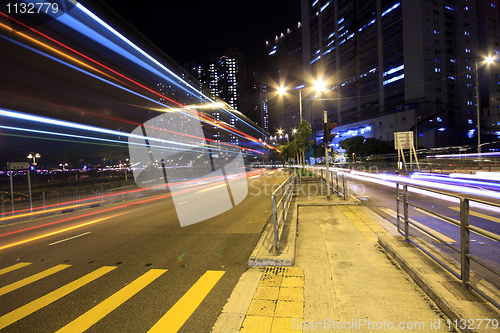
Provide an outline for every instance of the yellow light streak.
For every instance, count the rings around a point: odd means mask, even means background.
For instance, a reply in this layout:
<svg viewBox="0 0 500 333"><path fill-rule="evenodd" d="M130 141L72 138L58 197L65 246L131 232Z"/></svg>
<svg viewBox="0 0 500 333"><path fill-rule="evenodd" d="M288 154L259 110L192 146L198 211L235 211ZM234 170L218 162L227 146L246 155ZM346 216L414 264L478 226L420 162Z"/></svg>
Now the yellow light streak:
<svg viewBox="0 0 500 333"><path fill-rule="evenodd" d="M88 205L88 203L84 203L86 204L79 204L68 206L49 209L45 210L41 210L36 212L31 212L23 214L11 215L6 217L0 218L0 221L5 221L17 218L21 218L38 215L45 213L50 213L54 211L71 209L79 207L86 205ZM0 225L0 228L12 225L13 224L6 224L4 225ZM29 222L27 221L23 221L23 223L25 222Z"/></svg>
<svg viewBox="0 0 500 333"><path fill-rule="evenodd" d="M19 245L25 244L33 241L48 237L59 234L76 229L97 223L102 221L122 215L127 213L121 213L115 215L91 221L81 224L70 227L56 231L30 238L13 243L5 245L0 247L0 250L2 250Z"/></svg>
<svg viewBox="0 0 500 333"><path fill-rule="evenodd" d="M218 188L225 186L227 185L225 183L223 184L211 187L204 189L201 190L196 192L196 193L200 193L212 190Z"/></svg>
<svg viewBox="0 0 500 333"><path fill-rule="evenodd" d="M86 63L76 59L76 58L72 57L69 55L56 49L25 34L20 32L17 32L17 34L40 46L50 50L63 57L71 60L82 66L95 71L109 78L115 79L114 77L99 70L94 67L91 66ZM0 22L0 27L5 28L3 29L11 30L11 28L1 23Z"/></svg>

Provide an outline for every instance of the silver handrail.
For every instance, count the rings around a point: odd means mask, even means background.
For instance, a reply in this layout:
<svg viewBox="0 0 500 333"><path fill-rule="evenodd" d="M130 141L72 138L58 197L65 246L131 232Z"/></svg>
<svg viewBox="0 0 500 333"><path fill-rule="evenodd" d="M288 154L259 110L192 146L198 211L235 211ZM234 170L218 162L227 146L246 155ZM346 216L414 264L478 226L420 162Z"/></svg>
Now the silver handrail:
<svg viewBox="0 0 500 333"><path fill-rule="evenodd" d="M295 183L296 179L296 173L294 170L292 174L272 193L272 207L273 223L274 231L275 247L276 251L279 251L279 246L281 234L287 217L289 208L293 195L293 187ZM281 197L277 200L277 195L281 195Z"/></svg>
<svg viewBox="0 0 500 333"><path fill-rule="evenodd" d="M471 288L480 294L498 308L500 309L500 304L477 287L470 282L470 260L474 261L500 277L500 271L493 267L485 263L470 253L470 231L500 242L500 235L488 231L475 226L471 226L469 222L470 204L471 201L480 203L491 206L500 208L499 204L492 203L476 199L451 194L419 186L400 183L396 183L397 228L399 233L405 237L406 242L413 244L428 255L462 282L462 287L467 290ZM461 236L460 248L447 243L439 237L416 225L409 220L409 206L417 208L439 218L441 218L459 227ZM460 221L448 217L438 213L433 212L408 201L408 187L420 189L446 196L460 199ZM460 254L460 275L438 259L410 238L409 229L410 225L439 241ZM403 215L400 214L400 202L403 203ZM401 218L404 225L404 232L401 232ZM400 193L400 185L403 185L403 194Z"/></svg>

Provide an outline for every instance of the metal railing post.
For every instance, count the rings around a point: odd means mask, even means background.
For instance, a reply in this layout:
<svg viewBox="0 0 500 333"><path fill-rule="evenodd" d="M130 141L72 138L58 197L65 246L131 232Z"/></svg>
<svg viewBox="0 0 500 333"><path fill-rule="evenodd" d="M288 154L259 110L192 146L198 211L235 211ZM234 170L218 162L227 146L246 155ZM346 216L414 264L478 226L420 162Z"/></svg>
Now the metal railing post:
<svg viewBox="0 0 500 333"><path fill-rule="evenodd" d="M343 193L344 199L347 199L346 186L345 173L342 173L343 187Z"/></svg>
<svg viewBox="0 0 500 333"><path fill-rule="evenodd" d="M403 185L404 201L404 213L405 233L405 239L409 244L409 226L408 207L408 185Z"/></svg>
<svg viewBox="0 0 500 333"><path fill-rule="evenodd" d="M397 222L397 231L400 232L400 202L399 187L399 183L396 183L396 204Z"/></svg>
<svg viewBox="0 0 500 333"><path fill-rule="evenodd" d="M470 280L470 257L469 259L470 251L470 241L469 218L469 199L464 198L460 198L460 209L461 231L461 273L462 287L468 291Z"/></svg>
<svg viewBox="0 0 500 333"><path fill-rule="evenodd" d="M278 220L276 202L276 196L274 193L272 196L272 200L273 218L275 244L275 248L277 252L279 249L279 244L278 225Z"/></svg>
<svg viewBox="0 0 500 333"><path fill-rule="evenodd" d="M339 192L339 187L338 176L338 172L336 172L336 191Z"/></svg>

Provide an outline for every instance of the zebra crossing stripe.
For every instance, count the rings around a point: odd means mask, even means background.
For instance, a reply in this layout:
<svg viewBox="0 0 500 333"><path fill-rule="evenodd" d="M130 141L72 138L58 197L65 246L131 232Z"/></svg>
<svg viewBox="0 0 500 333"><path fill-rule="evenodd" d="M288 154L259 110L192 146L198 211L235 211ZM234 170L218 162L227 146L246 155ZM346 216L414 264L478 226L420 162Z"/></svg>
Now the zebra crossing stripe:
<svg viewBox="0 0 500 333"><path fill-rule="evenodd" d="M170 333L177 332L201 303L211 290L224 274L226 272L220 271L207 271L174 305L148 332L151 333Z"/></svg>
<svg viewBox="0 0 500 333"><path fill-rule="evenodd" d="M72 265L68 265L60 264L36 274L21 280L0 288L0 296L8 293L15 290L46 277L62 270L71 266Z"/></svg>
<svg viewBox="0 0 500 333"><path fill-rule="evenodd" d="M63 297L77 289L92 281L117 268L116 266L104 266L80 278L57 289L27 304L0 317L0 329L2 329L40 309Z"/></svg>
<svg viewBox="0 0 500 333"><path fill-rule="evenodd" d="M167 271L166 269L152 269L147 272L117 292L82 315L59 330L55 333L73 333L84 332L92 326L141 290L161 275Z"/></svg>
<svg viewBox="0 0 500 333"><path fill-rule="evenodd" d="M0 275L5 274L7 273L23 267L30 265L31 263L26 262L22 262L5 268L4 269L0 269Z"/></svg>

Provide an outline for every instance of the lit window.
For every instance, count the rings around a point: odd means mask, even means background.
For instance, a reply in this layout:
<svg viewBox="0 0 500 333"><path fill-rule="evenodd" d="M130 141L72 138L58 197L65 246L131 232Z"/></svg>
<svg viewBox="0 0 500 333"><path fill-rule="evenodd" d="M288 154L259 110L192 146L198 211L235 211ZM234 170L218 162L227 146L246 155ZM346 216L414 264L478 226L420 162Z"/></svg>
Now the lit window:
<svg viewBox="0 0 500 333"><path fill-rule="evenodd" d="M473 123L472 119L468 119L468 124L473 124Z"/></svg>

